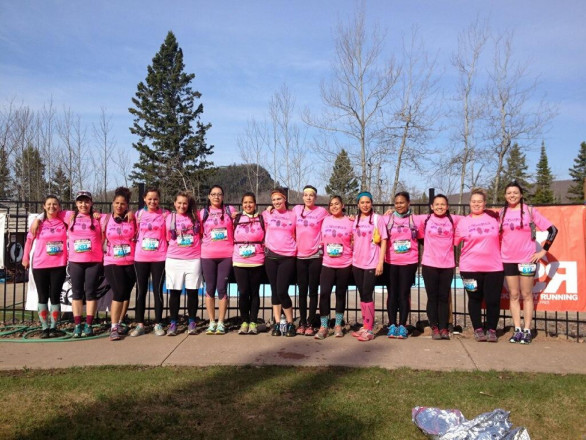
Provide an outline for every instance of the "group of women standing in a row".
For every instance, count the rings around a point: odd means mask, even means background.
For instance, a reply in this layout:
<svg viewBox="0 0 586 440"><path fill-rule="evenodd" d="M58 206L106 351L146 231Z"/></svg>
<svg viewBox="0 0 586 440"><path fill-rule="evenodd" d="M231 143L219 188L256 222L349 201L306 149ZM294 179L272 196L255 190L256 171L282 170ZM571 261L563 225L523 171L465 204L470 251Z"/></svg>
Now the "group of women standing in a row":
<svg viewBox="0 0 586 440"><path fill-rule="evenodd" d="M47 197L42 214L27 237L23 266L28 267L32 244L35 239L33 274L39 295L39 315L43 329L42 337L50 337L55 330L59 314L59 299L68 261L73 295L74 337L91 336L96 304L97 283L102 266L113 291L111 340L118 340L125 329L120 323L126 313L132 289L137 284L134 336L145 334L144 315L150 277L154 295L155 317L154 333L159 336L176 334L182 289L187 293L188 334L196 334L195 319L198 306L198 290L206 280L205 304L209 319L207 334L225 334L228 278L233 267L240 298L241 334L256 334L259 308L259 289L265 271L270 283L275 324L271 335L305 335L323 339L329 335L330 297L334 286L336 291L334 335L341 338L347 291L352 274L359 292L363 326L351 334L361 341L374 340L374 290L376 277L384 274L388 292L389 337L403 339L408 337L406 325L410 311L410 294L419 260L419 240L423 239L422 273L428 296L427 310L434 339L449 339L448 325L450 289L455 266L454 246L463 241L460 269L469 298L469 310L477 341L495 341L503 276L507 280L516 330L511 342L530 342L530 325L533 308L531 291L536 262L542 257L555 237L556 230L537 210L523 205L521 186L513 182L506 189L507 205L498 216L485 211L485 194L479 190L472 191L470 216L450 216L447 197L439 195L432 199L430 215L413 215L408 192L400 192L394 198L394 211L381 215L374 212L372 194L363 191L357 196L358 212L355 218L346 217L344 202L338 195L330 198L329 211L315 205L317 190L308 184L303 191L303 204L289 209L286 192L278 188L271 192L271 207L258 214L254 193L245 193L242 199L242 212L224 204L224 193L220 186L212 186L206 207L197 211L192 195L182 192L176 195L173 213L159 207L159 190L149 187L144 195L145 208L134 213L129 211L130 191L126 188L116 188L111 214L94 214L91 194L83 190L76 195L76 211L62 211L57 197ZM293 324L293 304L288 290L295 272L299 292L299 327ZM162 288L164 279L169 293L170 324L165 332L163 326L163 303ZM536 253L534 227L549 230L548 242ZM521 331L519 294L524 298L525 331ZM487 309L486 333L481 322L481 304L484 299ZM87 305L86 321L82 328L82 310L84 297ZM219 304L218 321L216 317L215 296L217 290ZM286 324L283 328L278 324L283 313ZM319 287L319 326L317 321ZM48 305L51 298L50 323Z"/></svg>

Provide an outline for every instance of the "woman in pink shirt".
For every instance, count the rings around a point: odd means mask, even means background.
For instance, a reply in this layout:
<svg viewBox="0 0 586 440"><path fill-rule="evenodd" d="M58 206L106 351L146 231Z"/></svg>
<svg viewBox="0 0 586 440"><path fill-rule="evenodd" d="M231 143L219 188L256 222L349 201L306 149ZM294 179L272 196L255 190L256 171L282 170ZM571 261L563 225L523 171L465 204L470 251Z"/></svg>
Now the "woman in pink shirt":
<svg viewBox="0 0 586 440"><path fill-rule="evenodd" d="M236 215L234 222L234 250L232 259L239 295L239 304L242 323L238 334L258 334L257 321L260 303L259 292L264 272L264 245L265 226L263 217L256 212L256 198L253 192L246 192L242 198L242 212Z"/></svg>
<svg viewBox="0 0 586 440"><path fill-rule="evenodd" d="M410 208L410 194L403 191L396 194L394 198L394 210L385 221L389 240L385 257L385 262L387 277L387 311L389 319L389 330L387 336L390 338L405 339L409 336L406 326L410 311L410 298L411 288L414 283L418 264L418 233L423 216L414 216ZM397 312L399 312L399 320L397 323Z"/></svg>
<svg viewBox="0 0 586 440"><path fill-rule="evenodd" d="M113 292L113 296L110 308L111 322L110 340L115 341L120 339L120 335L124 333L123 328L120 324L127 311L131 293L136 283L136 273L134 267L136 224L134 217L128 218L131 193L129 189L124 187L118 187L115 191L111 214L103 215L101 221L101 225L104 241L104 272Z"/></svg>
<svg viewBox="0 0 586 440"><path fill-rule="evenodd" d="M199 219L195 200L190 193L182 191L177 194L174 203L176 212L167 216L166 223L168 245L165 266L166 287L169 293L169 303L170 323L167 333L168 337L177 335L177 327L179 315L181 293L184 287L187 297L188 321L188 335L196 335L196 324L195 320L198 307L198 290L203 286L203 280L201 262L201 223Z"/></svg>
<svg viewBox="0 0 586 440"><path fill-rule="evenodd" d="M137 293L135 314L137 325L130 334L133 338L145 334L144 318L146 303L146 298L149 288L149 277L153 278L152 282L155 311L155 320L154 335L159 336L165 336L165 331L162 324L163 306L162 288L164 277L166 255L168 247L165 222L169 212L159 207L160 193L157 188L149 187L146 191L144 198L145 207L137 212L136 217L138 234L137 239L134 265L137 277Z"/></svg>
<svg viewBox="0 0 586 440"><path fill-rule="evenodd" d="M203 234L201 250L202 266L206 289L206 295L205 300L207 313L210 320L206 334L210 335L214 334L219 335L225 334L224 320L228 306L227 291L228 282L232 266L232 258L234 241L233 236L234 231L233 226L232 216L236 211L234 207L224 205L224 192L221 186L215 184L209 191L207 207L200 211L200 216L202 220ZM215 321L215 294L217 288L219 303L219 313L218 322Z"/></svg>
<svg viewBox="0 0 586 440"><path fill-rule="evenodd" d="M531 323L534 310L533 293L534 278L538 263L547 253L557 234L557 228L534 208L524 204L523 191L518 182L514 181L505 186L505 195L506 205L500 212L501 255L503 260L506 285L509 291L510 309L514 324L515 330L509 342L513 343L530 344L532 339L531 330ZM543 246L537 249L535 233L536 229L548 231L548 236ZM523 298L524 331L521 328L520 294Z"/></svg>
<svg viewBox="0 0 586 440"><path fill-rule="evenodd" d="M103 258L102 235L100 221L94 218L92 195L87 191L78 191L76 198L76 209L66 220L69 226L68 235L69 263L69 273L71 281L73 302L72 307L75 326L73 334L74 339L84 336L93 336L92 324L97 307L97 290L100 276L103 272ZM81 327L84 297L86 301L86 322L82 331Z"/></svg>
<svg viewBox="0 0 586 440"><path fill-rule="evenodd" d="M33 241L36 241L32 262L32 272L38 295L38 313L42 329L41 338L45 339L56 335L60 312L60 298L63 284L66 277L67 253L67 226L59 215L61 208L58 198L51 195L46 198L43 206L44 212L42 219L36 230L36 235L29 231L25 245L22 265L26 270L31 264L30 256ZM49 310L48 304L49 298L51 302L50 315L50 326L48 322Z"/></svg>
<svg viewBox="0 0 586 440"><path fill-rule="evenodd" d="M284 189L278 188L271 191L272 208L262 213L266 229L265 242L265 268L270 283L275 324L272 331L273 336L282 336L279 324L282 311L287 321L286 337L292 337L296 335L295 325L293 323L293 313L292 302L288 292L289 286L293 280L294 275L297 249L295 236L296 226L296 216L294 212L288 209L287 197Z"/></svg>
<svg viewBox="0 0 586 440"><path fill-rule="evenodd" d="M351 334L360 341L369 341L375 338L373 329L374 325L374 307L373 296L376 276L382 275L387 244L387 230L383 216L374 213L372 202L372 196L369 192L363 191L357 197L359 213L353 226L353 245L352 268L354 279L360 295L361 307L363 322L363 327Z"/></svg>
<svg viewBox="0 0 586 440"><path fill-rule="evenodd" d="M320 317L321 325L314 339L325 339L328 334L328 323L330 315L330 299L334 285L336 299L334 337L343 337L342 321L345 310L347 290L352 270L352 247L353 221L346 216L343 202L340 196L335 195L331 197L329 205L330 215L323 220L321 234L321 239L324 251L323 264L320 279Z"/></svg>
<svg viewBox="0 0 586 440"><path fill-rule="evenodd" d="M303 191L303 198L304 204L295 206L293 210L297 217L296 233L297 251L297 258L296 262L300 321L297 334L309 336L314 336L315 332L314 328L317 308L318 291L323 258L323 251L320 244L322 222L328 214L324 208L315 205L317 194L317 189L310 185L306 185ZM308 308L307 298L309 290L309 316L307 316Z"/></svg>
<svg viewBox="0 0 586 440"><path fill-rule="evenodd" d="M471 213L459 221L455 233L455 245L463 243L459 262L460 272L468 298L468 309L473 326L475 339L480 342L497 342L496 329L499 317L501 292L503 286L504 276L500 247L499 226L497 216L485 211L486 203L486 192L481 189L473 189L471 193L470 206ZM482 305L483 299L486 305L486 334L483 329L482 320Z"/></svg>
<svg viewBox="0 0 586 440"><path fill-rule="evenodd" d="M444 194L437 194L430 205L431 211L422 224L421 234L424 239L423 257L421 262L422 274L427 295L427 313L432 333L432 340L450 340L450 334L448 328L449 314L450 289L453 278L455 265L454 248L454 233L461 216L454 216L450 215L448 200Z"/></svg>

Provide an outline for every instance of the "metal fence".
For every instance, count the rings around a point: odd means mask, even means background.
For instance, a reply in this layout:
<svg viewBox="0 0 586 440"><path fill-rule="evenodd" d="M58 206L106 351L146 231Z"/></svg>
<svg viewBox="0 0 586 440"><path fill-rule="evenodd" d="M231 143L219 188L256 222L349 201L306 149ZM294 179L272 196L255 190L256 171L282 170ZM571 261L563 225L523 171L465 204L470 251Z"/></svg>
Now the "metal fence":
<svg viewBox="0 0 586 440"><path fill-rule="evenodd" d="M5 270L0 272L0 320L6 324L35 320L35 313L25 310L27 282L27 274L18 260L24 246L27 231L27 220L29 213L41 213L43 202L0 201L0 212L6 212L8 216L6 237ZM569 312L554 312L534 311L533 329L551 335L563 336L578 341L585 336L586 321L579 313ZM422 282L420 267L416 276L416 282L411 291L411 312L408 324L421 331L427 320L426 308L427 298ZM470 323L467 307L467 296L461 286L458 270L456 269L453 282L451 301L451 322L454 327L468 327ZM388 322L386 303L388 295L383 275L378 279L374 297L376 322L384 327ZM361 320L358 291L350 285L347 299L345 320L352 323ZM239 316L239 300L236 286L232 275L228 290L229 300L227 320L236 324ZM260 318L268 322L272 317L272 308L270 300L270 287L267 282L261 286L260 311ZM501 310L499 327L509 327L513 325L509 310ZM298 312L299 299L297 287L292 284L290 292L293 300L295 313ZM201 319L207 319L203 298L203 291L200 292L198 315ZM154 309L154 300L151 292L147 299L147 319L151 319ZM420 204L411 204L414 214L428 213L428 205ZM103 212L109 212L111 204L107 203L94 203L95 208ZM391 205L374 205L377 212L384 213ZM128 314L132 315L135 296L133 294ZM63 209L73 209L73 203L63 203ZM186 314L186 298L182 303L182 312ZM461 206L462 214L468 213L468 206ZM451 205L451 212L457 212L459 206ZM355 214L355 207L349 207L349 214ZM259 205L259 210L265 209L266 205ZM167 295L165 295L165 307L167 310Z"/></svg>

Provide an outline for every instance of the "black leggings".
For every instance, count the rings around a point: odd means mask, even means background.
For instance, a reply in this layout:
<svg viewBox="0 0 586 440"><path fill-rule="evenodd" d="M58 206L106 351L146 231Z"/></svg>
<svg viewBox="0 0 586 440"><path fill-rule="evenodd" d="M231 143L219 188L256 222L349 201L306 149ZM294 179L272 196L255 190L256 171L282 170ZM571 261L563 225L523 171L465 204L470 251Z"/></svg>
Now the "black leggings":
<svg viewBox="0 0 586 440"><path fill-rule="evenodd" d="M461 276L463 280L476 280L477 291L472 292L467 289L468 297L468 307L469 313L474 329L482 328L482 304L483 298L486 305L486 328L492 330L496 330L499 318L501 293L504 281L504 271L496 272L461 272Z"/></svg>
<svg viewBox="0 0 586 440"><path fill-rule="evenodd" d="M331 308L330 305L330 298L334 284L336 288L335 293L336 299L335 312L343 314L345 310L347 290L350 277L352 273L352 267L350 266L343 268L333 268L324 266L322 269L320 279L320 299L319 303L320 309L320 316L328 316L329 318Z"/></svg>
<svg viewBox="0 0 586 440"><path fill-rule="evenodd" d="M136 272L133 264L127 265L108 265L104 266L105 277L110 285L113 293L113 301L120 302L129 301L132 290L134 288L136 281Z"/></svg>
<svg viewBox="0 0 586 440"><path fill-rule="evenodd" d="M62 267L32 269L33 276L38 296L38 304L48 304L49 298L52 305L59 305L62 289L66 276L66 266L60 266Z"/></svg>
<svg viewBox="0 0 586 440"><path fill-rule="evenodd" d="M404 265L397 265L385 263L386 269L388 270L387 285L387 290L388 294L387 301L387 309L389 320L389 324L397 324L397 312L399 312L399 324L405 326L410 312L410 300L411 288L415 280L415 274L419 263L415 263Z"/></svg>
<svg viewBox="0 0 586 440"><path fill-rule="evenodd" d="M206 295L214 299L216 290L217 289L219 301L227 298L227 288L231 270L232 270L232 257L227 258L202 258L201 261L203 275L205 282Z"/></svg>
<svg viewBox="0 0 586 440"><path fill-rule="evenodd" d="M352 273L353 273L356 286L358 289L360 297L360 301L367 303L373 302L373 295L375 284L376 277L375 274L375 269L363 269L352 266Z"/></svg>
<svg viewBox="0 0 586 440"><path fill-rule="evenodd" d="M136 271L137 287L137 292L135 318L136 322L143 323L144 319L146 303L146 297L148 293L149 282L149 275L152 275L152 280L155 308L155 319L156 323L162 322L163 306L162 288L165 269L165 261L159 262L135 262L134 265Z"/></svg>
<svg viewBox="0 0 586 440"><path fill-rule="evenodd" d="M259 292L264 270L264 266L246 267L242 267L234 266L234 271L239 293L239 305L241 317L244 322L257 322L260 303Z"/></svg>
<svg viewBox="0 0 586 440"><path fill-rule="evenodd" d="M180 306L180 299L182 291L180 290L169 290L169 305L170 319L176 322L178 321L178 317ZM199 300L198 293L198 289L185 289L187 296L187 304L188 314L189 318L195 319L197 312Z"/></svg>
<svg viewBox="0 0 586 440"><path fill-rule="evenodd" d="M319 258L301 259L297 258L296 266L297 268L297 278L299 301L300 325L308 323L312 325L315 320L318 298L318 290L320 282L320 274L322 267L323 258ZM307 299L308 289L309 291L309 316L307 316L307 310L308 306Z"/></svg>
<svg viewBox="0 0 586 440"><path fill-rule="evenodd" d="M427 296L427 313L429 322L431 327L437 326L440 330L448 328L449 316L449 311L450 289L453 278L454 268L439 268L422 265L422 275L425 285Z"/></svg>
<svg viewBox="0 0 586 440"><path fill-rule="evenodd" d="M87 263L69 262L69 270L72 292L72 298L75 300L83 300L85 295L86 301L96 300L97 290L99 286L99 278L103 271L102 263L95 262L93 263Z"/></svg>
<svg viewBox="0 0 586 440"><path fill-rule="evenodd" d="M276 259L272 258L265 258L265 268L271 288L271 299L273 305L281 305L284 309L288 309L292 307L292 302L288 293L289 287L294 275L296 258L294 257L281 257ZM280 317L276 317L277 321Z"/></svg>

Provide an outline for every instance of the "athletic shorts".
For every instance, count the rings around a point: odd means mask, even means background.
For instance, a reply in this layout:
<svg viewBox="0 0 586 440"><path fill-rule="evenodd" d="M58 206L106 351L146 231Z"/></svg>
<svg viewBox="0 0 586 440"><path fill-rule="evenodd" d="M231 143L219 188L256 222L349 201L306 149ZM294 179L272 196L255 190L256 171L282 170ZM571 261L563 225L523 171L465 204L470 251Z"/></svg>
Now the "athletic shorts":
<svg viewBox="0 0 586 440"><path fill-rule="evenodd" d="M203 278L200 258L192 259L179 259L167 258L165 264L165 268L166 286L167 290L182 290L184 286L187 289L200 289L203 285Z"/></svg>
<svg viewBox="0 0 586 440"><path fill-rule="evenodd" d="M503 263L504 271L505 276L523 276L534 277L537 266L536 264L534 265L527 263L528 264L508 263ZM520 265L523 270L521 273Z"/></svg>

